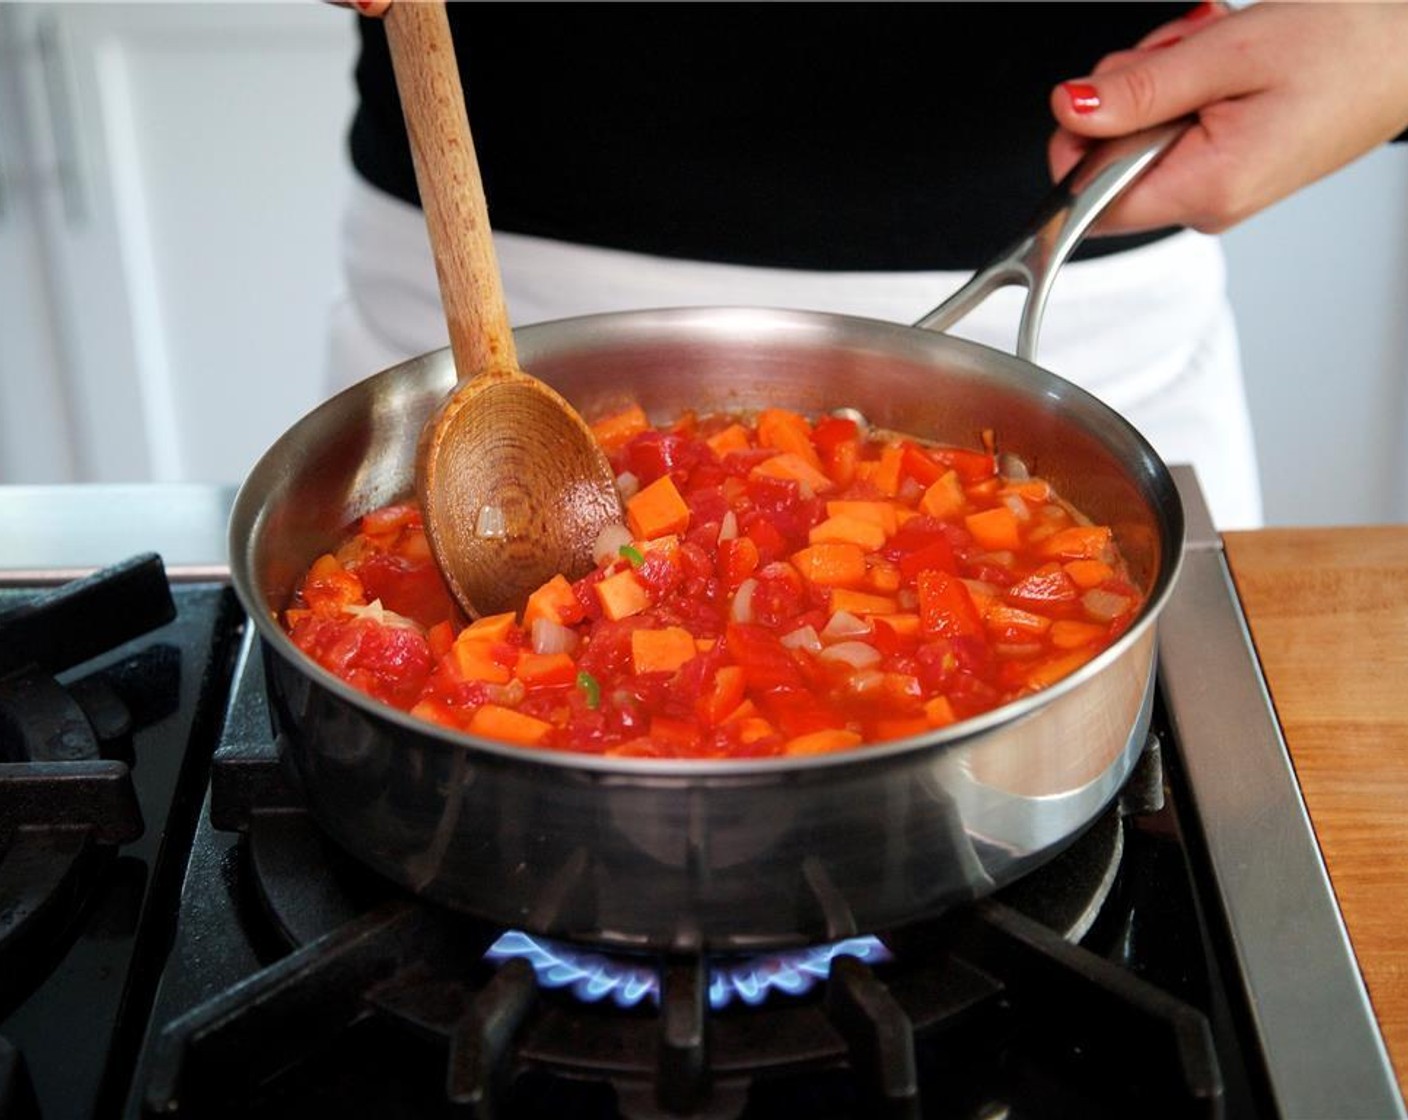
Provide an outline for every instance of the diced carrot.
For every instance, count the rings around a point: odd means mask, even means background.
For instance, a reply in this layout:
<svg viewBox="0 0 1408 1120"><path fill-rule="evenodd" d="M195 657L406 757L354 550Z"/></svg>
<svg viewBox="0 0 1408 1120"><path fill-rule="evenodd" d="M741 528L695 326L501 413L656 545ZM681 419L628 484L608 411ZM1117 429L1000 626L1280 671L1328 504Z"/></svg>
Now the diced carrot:
<svg viewBox="0 0 1408 1120"><path fill-rule="evenodd" d="M964 523L978 545L990 551L1015 550L1021 546L1020 526L1014 513L1005 504L965 516Z"/></svg>
<svg viewBox="0 0 1408 1120"><path fill-rule="evenodd" d="M970 501L976 503L984 503L996 500L1000 486L999 480L994 476L979 482L964 484L964 491ZM960 471L960 480L962 475Z"/></svg>
<svg viewBox="0 0 1408 1120"><path fill-rule="evenodd" d="M459 729L462 722L458 710L452 708L433 697L426 697L417 701L415 705L409 710L411 715L444 726Z"/></svg>
<svg viewBox="0 0 1408 1120"><path fill-rule="evenodd" d="M880 526L869 521L846 514L837 514L829 517L811 528L808 533L809 544L833 542L850 542L869 552L875 552L884 546L886 535Z"/></svg>
<svg viewBox="0 0 1408 1120"><path fill-rule="evenodd" d="M552 724L509 708L492 704L485 704L476 710L468 725L469 733L481 737L527 745L541 744L553 730Z"/></svg>
<svg viewBox="0 0 1408 1120"><path fill-rule="evenodd" d="M516 621L516 615L513 611L499 614L484 616L471 622L463 632L478 639L489 640L502 640Z"/></svg>
<svg viewBox="0 0 1408 1120"><path fill-rule="evenodd" d="M1112 533L1108 526L1072 526L1058 531L1042 542L1039 551L1041 556L1059 558L1064 560L1085 559L1100 559L1111 543Z"/></svg>
<svg viewBox="0 0 1408 1120"><path fill-rule="evenodd" d="M898 493L903 455L903 445L892 444L884 447L875 463L874 470L870 473L869 480L880 493L893 498Z"/></svg>
<svg viewBox="0 0 1408 1120"><path fill-rule="evenodd" d="M292 608L284 611L284 624L286 628L291 631L300 621L313 615L313 611L309 609Z"/></svg>
<svg viewBox="0 0 1408 1120"><path fill-rule="evenodd" d="M830 592L829 605L832 612L843 611L859 616L875 614L886 615L895 613L898 609L896 600L889 596L879 595L837 587Z"/></svg>
<svg viewBox="0 0 1408 1120"><path fill-rule="evenodd" d="M802 416L790 410L775 408L766 408L757 415L756 428L759 445L798 456L818 472L821 472L821 462L812 438L811 424Z"/></svg>
<svg viewBox="0 0 1408 1120"><path fill-rule="evenodd" d="M862 741L862 735L842 728L827 728L796 736L784 743L783 752L790 756L814 755L849 749L859 745Z"/></svg>
<svg viewBox="0 0 1408 1120"><path fill-rule="evenodd" d="M697 655L694 637L683 627L670 626L659 629L640 629L631 633L632 664L635 674L663 672L673 672Z"/></svg>
<svg viewBox="0 0 1408 1120"><path fill-rule="evenodd" d="M985 616L990 607L999 600L991 586L976 580L963 580L970 597L980 616Z"/></svg>
<svg viewBox="0 0 1408 1120"><path fill-rule="evenodd" d="M465 637L463 632L450 649L448 661L456 678L461 681L480 681L496 684L507 683L511 678L510 669L493 656L494 642Z"/></svg>
<svg viewBox="0 0 1408 1120"><path fill-rule="evenodd" d="M564 652L541 654L526 650L521 652L514 668L514 675L526 685L533 687L541 687L576 684L577 666L572 657Z"/></svg>
<svg viewBox="0 0 1408 1120"><path fill-rule="evenodd" d="M983 612L984 621L993 630L1014 630L1024 634L1041 635L1051 628L1052 620L1046 616L1013 607L994 599Z"/></svg>
<svg viewBox="0 0 1408 1120"><path fill-rule="evenodd" d="M918 677L912 674L891 671L883 673L883 689L890 702L901 709L910 708L922 697L923 687Z"/></svg>
<svg viewBox="0 0 1408 1120"><path fill-rule="evenodd" d="M877 622L889 627L898 637L908 638L918 637L919 632L919 614L911 612L901 612L883 615Z"/></svg>
<svg viewBox="0 0 1408 1120"><path fill-rule="evenodd" d="M627 523L634 537L646 540L670 534L680 534L689 526L690 512L669 474L663 476L636 493L626 504Z"/></svg>
<svg viewBox="0 0 1408 1120"><path fill-rule="evenodd" d="M791 561L804 578L812 583L829 587L853 587L861 585L866 575L865 554L857 545L841 542L812 545L793 554Z"/></svg>
<svg viewBox="0 0 1408 1120"><path fill-rule="evenodd" d="M838 499L827 501L826 506L828 517L846 516L870 522L880 527L887 537L892 536L898 528L896 504L886 501L848 500Z"/></svg>
<svg viewBox="0 0 1408 1120"><path fill-rule="evenodd" d="M924 712L930 726L936 728L947 726L956 722L957 717L947 696L936 696L924 704Z"/></svg>
<svg viewBox="0 0 1408 1120"><path fill-rule="evenodd" d="M715 454L722 458L731 452L749 449L750 443L747 429L739 423L734 423L711 436L705 441Z"/></svg>
<svg viewBox="0 0 1408 1120"><path fill-rule="evenodd" d="M445 657L453 645L455 638L453 626L448 620L442 620L431 627L426 633L426 638L433 660L438 661Z"/></svg>
<svg viewBox="0 0 1408 1120"><path fill-rule="evenodd" d="M758 710L755 703L750 699L744 699L741 703L724 717L723 723L731 723L758 716Z"/></svg>
<svg viewBox="0 0 1408 1120"><path fill-rule="evenodd" d="M806 459L791 452L781 452L752 467L751 474L792 480L799 483L805 497L834 489L834 483L820 468L812 465Z"/></svg>
<svg viewBox="0 0 1408 1120"><path fill-rule="evenodd" d="M649 737L658 743L678 748L687 748L694 745L698 738L698 729L694 723L681 719L659 715L651 717L649 728Z"/></svg>
<svg viewBox="0 0 1408 1120"><path fill-rule="evenodd" d="M956 471L950 469L938 478L925 492L919 500L919 509L925 515L942 520L952 519L966 507L966 498Z"/></svg>
<svg viewBox="0 0 1408 1120"><path fill-rule="evenodd" d="M877 738L883 740L892 740L924 734L933 726L926 717L898 717L878 720L874 725L874 731Z"/></svg>
<svg viewBox="0 0 1408 1120"><path fill-rule="evenodd" d="M582 619L583 609L567 579L559 572L530 595L524 608L523 628L531 632L534 621L541 617L561 625L570 625Z"/></svg>
<svg viewBox="0 0 1408 1120"><path fill-rule="evenodd" d="M762 739L771 737L777 734L776 728L766 719L760 716L752 715L743 718L738 721L737 735L739 742L745 745L755 743Z"/></svg>
<svg viewBox="0 0 1408 1120"><path fill-rule="evenodd" d="M1046 687L1066 677L1092 658L1096 651L1086 648L1080 648L1045 661L1034 667L1027 677L1028 686L1034 688Z"/></svg>
<svg viewBox="0 0 1408 1120"><path fill-rule="evenodd" d="M1109 627L1101 625L1073 620L1058 620L1052 624L1049 633L1049 640L1054 647L1067 650L1074 649L1100 639L1109 633Z"/></svg>
<svg viewBox="0 0 1408 1120"><path fill-rule="evenodd" d="M871 557L868 565L866 585L871 590L880 594L892 594L899 590L903 582L902 574L898 565L878 557Z"/></svg>
<svg viewBox="0 0 1408 1120"><path fill-rule="evenodd" d="M593 586L607 618L616 621L641 612L650 606L650 596L647 588L634 569L627 569L603 579Z"/></svg>
<svg viewBox="0 0 1408 1120"><path fill-rule="evenodd" d="M591 430L599 445L608 452L614 451L625 445L633 436L649 427L649 420L642 408L637 403L633 403L622 411L594 422L591 426Z"/></svg>
<svg viewBox="0 0 1408 1120"><path fill-rule="evenodd" d="M1079 559L1066 562L1063 567L1067 575L1080 589L1085 590L1098 586L1115 575L1113 568L1101 560L1087 559Z"/></svg>

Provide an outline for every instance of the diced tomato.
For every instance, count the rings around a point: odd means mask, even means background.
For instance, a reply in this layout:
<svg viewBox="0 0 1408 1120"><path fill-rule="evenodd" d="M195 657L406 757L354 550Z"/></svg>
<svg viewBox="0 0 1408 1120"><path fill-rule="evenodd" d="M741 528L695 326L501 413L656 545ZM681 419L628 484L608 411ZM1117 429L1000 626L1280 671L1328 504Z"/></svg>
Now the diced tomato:
<svg viewBox="0 0 1408 1120"><path fill-rule="evenodd" d="M924 569L917 574L916 581L921 632L928 636L952 638L981 636L983 632L982 620L965 585L958 579L945 572L934 569Z"/></svg>
<svg viewBox="0 0 1408 1120"><path fill-rule="evenodd" d="M915 551L902 553L899 560L899 569L903 578L906 583L913 583L921 571L934 570L953 574L957 574L957 566L953 548L945 536L935 536L930 542Z"/></svg>
<svg viewBox="0 0 1408 1120"><path fill-rule="evenodd" d="M521 615L508 612L465 623L439 576L414 501L368 512L352 534L312 564L282 618L297 645L354 687L437 725L529 746L631 757L750 757L822 754L941 728L1052 683L1115 641L1137 619L1143 596L1129 579L1109 527L1083 524L1042 479L1005 479L996 474L995 434L984 432L982 450L927 445L909 437L870 436L845 417L809 418L775 407L756 419L684 413L672 427L650 428L640 410L628 410L598 427L616 472L631 472L640 483L627 509L636 543L575 581L556 576L536 591Z"/></svg>
<svg viewBox="0 0 1408 1120"><path fill-rule="evenodd" d="M721 577L730 589L735 588L758 568L760 561L760 553L756 544L751 538L744 536L720 542L718 569Z"/></svg>
<svg viewBox="0 0 1408 1120"><path fill-rule="evenodd" d="M936 447L930 449L930 454L939 462L955 470L961 480L966 484L973 484L992 477L996 474L996 459L991 453L948 447Z"/></svg>
<svg viewBox="0 0 1408 1120"><path fill-rule="evenodd" d="M748 524L743 533L754 543L758 550L760 563L766 564L778 559L787 551L787 540L770 520L764 517L755 517Z"/></svg>
<svg viewBox="0 0 1408 1120"><path fill-rule="evenodd" d="M295 627L291 637L295 644L325 668L372 696L396 707L407 709L414 703L430 674L432 663L429 645L420 633L407 627L382 625L371 620L349 616L329 617L309 615Z"/></svg>
<svg viewBox="0 0 1408 1120"><path fill-rule="evenodd" d="M1053 563L1044 565L1010 586L1006 593L1009 598L1017 602L1031 606L1074 602L1080 591L1065 570L1058 564Z"/></svg>
<svg viewBox="0 0 1408 1120"><path fill-rule="evenodd" d="M681 461L686 441L683 437L650 429L633 436L624 447L623 456L625 465L641 482L643 486L654 482L671 471Z"/></svg>
<svg viewBox="0 0 1408 1120"><path fill-rule="evenodd" d="M742 669L749 687L765 692L780 688L801 688L804 684L801 672L792 655L771 630L755 624L730 623L725 630L726 651Z"/></svg>

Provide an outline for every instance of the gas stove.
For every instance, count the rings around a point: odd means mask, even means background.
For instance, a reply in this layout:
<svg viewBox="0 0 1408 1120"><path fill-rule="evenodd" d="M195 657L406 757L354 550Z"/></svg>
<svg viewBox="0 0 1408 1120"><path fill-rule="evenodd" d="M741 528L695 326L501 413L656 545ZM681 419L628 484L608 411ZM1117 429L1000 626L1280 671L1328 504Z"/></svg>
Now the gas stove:
<svg viewBox="0 0 1408 1120"><path fill-rule="evenodd" d="M1404 1109L1285 752L1220 549L1191 471L1175 469L1190 523L1183 575L1160 623L1160 680L1152 731L1134 776L1107 812L1058 858L990 898L916 926L773 955L635 957L491 927L408 896L344 855L316 829L271 733L257 645L224 578L224 523L230 492L180 487L0 488L0 516L33 530L0 546L0 1117L427 1116L825 1117L1404 1116Z"/></svg>

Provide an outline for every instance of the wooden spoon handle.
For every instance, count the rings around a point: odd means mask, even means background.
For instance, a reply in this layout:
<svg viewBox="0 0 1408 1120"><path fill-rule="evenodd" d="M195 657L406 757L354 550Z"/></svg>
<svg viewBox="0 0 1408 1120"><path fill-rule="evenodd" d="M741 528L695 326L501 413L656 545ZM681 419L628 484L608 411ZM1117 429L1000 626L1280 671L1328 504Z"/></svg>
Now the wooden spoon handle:
<svg viewBox="0 0 1408 1120"><path fill-rule="evenodd" d="M407 126L417 182L423 205L455 362L461 380L495 369L517 369L517 358L492 240L488 215L445 7L442 2L394 2L384 20L393 68Z"/></svg>

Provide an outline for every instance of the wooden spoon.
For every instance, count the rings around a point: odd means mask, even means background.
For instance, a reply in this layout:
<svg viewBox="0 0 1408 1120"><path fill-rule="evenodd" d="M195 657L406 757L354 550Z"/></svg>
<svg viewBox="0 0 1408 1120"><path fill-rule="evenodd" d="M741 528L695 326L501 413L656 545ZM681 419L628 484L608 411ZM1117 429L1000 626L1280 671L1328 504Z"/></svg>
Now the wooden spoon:
<svg viewBox="0 0 1408 1120"><path fill-rule="evenodd" d="M603 526L624 520L612 469L582 418L557 392L519 368L492 241L489 220L446 14L443 3L395 2L384 20L445 311L459 384L423 428L417 456L416 485L432 550L450 589L471 618L521 608L529 593L559 571L574 579L592 568L592 549Z"/></svg>

